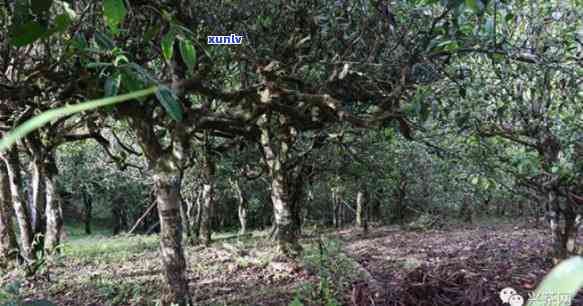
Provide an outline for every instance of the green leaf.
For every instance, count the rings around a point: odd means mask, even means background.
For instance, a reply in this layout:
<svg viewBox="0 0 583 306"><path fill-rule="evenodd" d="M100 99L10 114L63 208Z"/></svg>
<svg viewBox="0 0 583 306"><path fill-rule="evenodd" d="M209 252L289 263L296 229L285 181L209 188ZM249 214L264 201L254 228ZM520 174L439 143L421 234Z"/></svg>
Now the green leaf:
<svg viewBox="0 0 583 306"><path fill-rule="evenodd" d="M484 4L479 0L465 0L465 4L477 14L483 13L482 12L484 8Z"/></svg>
<svg viewBox="0 0 583 306"><path fill-rule="evenodd" d="M555 267L551 271L542 281L533 294L534 297L550 297L551 293L556 298L569 297L572 299L583 285L583 257L577 256L569 259L565 260ZM527 306L536 306L551 305L546 298L539 298L534 301L527 304ZM551 304L555 306L559 304ZM568 303L564 305L570 305Z"/></svg>
<svg viewBox="0 0 583 306"><path fill-rule="evenodd" d="M137 77L135 72L130 69L126 69L122 70L122 76L123 82L119 85L121 85L125 92L132 92L140 90L144 88L145 86L144 82L143 82ZM139 101L143 102L146 98L138 98Z"/></svg>
<svg viewBox="0 0 583 306"><path fill-rule="evenodd" d="M48 11L51 7L53 3L53 0L31 0L30 3L32 12L38 15L42 14Z"/></svg>
<svg viewBox="0 0 583 306"><path fill-rule="evenodd" d="M162 49L164 58L167 60L171 60L172 56L173 56L175 35L173 31L169 31L163 38L161 44Z"/></svg>
<svg viewBox="0 0 583 306"><path fill-rule="evenodd" d="M299 298L299 297L297 294L296 297L294 299L288 306L304 306L304 305Z"/></svg>
<svg viewBox="0 0 583 306"><path fill-rule="evenodd" d="M183 120L183 116L182 109L174 94L169 88L165 86L161 86L159 90L156 92L156 96L166 111L174 120L179 122Z"/></svg>
<svg viewBox="0 0 583 306"><path fill-rule="evenodd" d="M68 14L60 14L55 17L55 26L51 31L51 33L58 32L63 32L71 25L73 20L72 20Z"/></svg>
<svg viewBox="0 0 583 306"><path fill-rule="evenodd" d="M114 66L119 66L120 64L120 62L127 63L125 64L129 63L129 59L125 55L121 54L119 56L118 54L113 62Z"/></svg>
<svg viewBox="0 0 583 306"><path fill-rule="evenodd" d="M179 49L180 47L180 52L182 56L182 58L187 66L189 71L192 71L196 63L197 58L196 51L193 44L190 40L185 39L181 40L180 39Z"/></svg>
<svg viewBox="0 0 583 306"><path fill-rule="evenodd" d="M88 63L85 67L89 69L105 67L110 67L114 65L112 63L104 62L90 62L92 63Z"/></svg>
<svg viewBox="0 0 583 306"><path fill-rule="evenodd" d="M127 12L125 5L123 0L104 0L103 4L104 14L106 22L114 34L118 34L118 26L124 19Z"/></svg>
<svg viewBox="0 0 583 306"><path fill-rule="evenodd" d="M146 42L148 42L154 39L159 33L161 29L160 25L159 24L155 24L157 25L154 25L144 34L143 39Z"/></svg>
<svg viewBox="0 0 583 306"><path fill-rule="evenodd" d="M505 20L507 23L513 20L515 16L513 13L510 12L506 14L505 19Z"/></svg>
<svg viewBox="0 0 583 306"><path fill-rule="evenodd" d="M69 105L55 109L47 111L28 120L6 135L4 138L0 139L0 152L4 151L10 147L18 141L26 136L31 132L42 127L50 122L64 117L82 112L96 109L102 107L116 104L150 95L158 91L159 87L158 86L118 96L99 99L73 105Z"/></svg>
<svg viewBox="0 0 583 306"><path fill-rule="evenodd" d="M136 76L136 78L146 84L148 84L152 83L157 84L159 83L154 76L145 69L139 65L133 62L123 66L131 68L131 72Z"/></svg>
<svg viewBox="0 0 583 306"><path fill-rule="evenodd" d="M23 24L18 25L13 28L10 35L11 39L11 43L16 47L21 47L32 43L43 36L46 32L40 24L35 21L30 21Z"/></svg>

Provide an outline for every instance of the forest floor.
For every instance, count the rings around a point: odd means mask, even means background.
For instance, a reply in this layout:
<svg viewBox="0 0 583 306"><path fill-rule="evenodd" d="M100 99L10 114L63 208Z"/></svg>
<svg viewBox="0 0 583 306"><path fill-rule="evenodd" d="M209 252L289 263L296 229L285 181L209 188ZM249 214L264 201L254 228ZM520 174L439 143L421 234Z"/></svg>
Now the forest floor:
<svg viewBox="0 0 583 306"><path fill-rule="evenodd" d="M242 239L233 234L217 234L211 247L186 247L190 285L198 305L352 305L352 298L373 300L375 305L501 305L497 292L506 287L512 287L526 299L552 265L543 255L549 248L547 231L528 225L500 224L495 226L466 225L448 229L419 232L401 230L397 227L375 227L365 236L359 229L351 228L319 234L310 233L302 241L306 252L301 260L293 262L278 256L273 243L265 238L266 232L256 232ZM124 236L110 237L98 236L71 237L64 247L63 255L42 266L40 272L33 278L24 279L22 271L14 270L0 276L0 300L7 287L20 281L20 298L46 299L60 305L155 305L161 281L157 236ZM574 305L583 305L579 300Z"/></svg>

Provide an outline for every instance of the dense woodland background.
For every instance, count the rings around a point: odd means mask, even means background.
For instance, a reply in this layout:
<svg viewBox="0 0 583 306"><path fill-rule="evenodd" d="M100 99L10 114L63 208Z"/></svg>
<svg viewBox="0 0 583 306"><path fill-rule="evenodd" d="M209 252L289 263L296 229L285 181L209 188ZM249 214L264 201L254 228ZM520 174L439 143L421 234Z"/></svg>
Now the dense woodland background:
<svg viewBox="0 0 583 306"><path fill-rule="evenodd" d="M577 240L583 199L583 2L579 1L427 0L191 1L108 0L100 1L17 0L0 2L0 292L0 304L29 305L34 300L61 305L497 305L501 288L514 287L525 299L555 263L582 252ZM207 35L243 35L242 45L207 45Z"/></svg>

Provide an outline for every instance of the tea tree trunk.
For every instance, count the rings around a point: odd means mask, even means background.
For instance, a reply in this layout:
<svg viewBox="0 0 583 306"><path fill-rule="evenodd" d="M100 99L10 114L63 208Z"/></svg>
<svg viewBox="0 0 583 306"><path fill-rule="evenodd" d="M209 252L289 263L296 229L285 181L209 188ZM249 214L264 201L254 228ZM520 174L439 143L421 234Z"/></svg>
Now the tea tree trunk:
<svg viewBox="0 0 583 306"><path fill-rule="evenodd" d="M89 236L92 232L91 228L92 210L92 199L90 195L88 195L86 191L84 191L82 197L84 205L84 224L85 234Z"/></svg>
<svg viewBox="0 0 583 306"><path fill-rule="evenodd" d="M32 194L31 205L29 206L31 218L31 223L34 236L42 235L44 236L46 232L46 203L47 197L44 172L45 166L41 156L35 156L31 164L32 180L31 184Z"/></svg>
<svg viewBox="0 0 583 306"><path fill-rule="evenodd" d="M181 185L180 168L186 156L189 146L183 134L186 129L182 126L176 126L171 132L173 140L172 147L165 149L159 141L154 130L154 126L149 119L148 109L134 106L130 106L126 111L130 118L129 123L136 134L139 143L154 173L153 177L155 185L155 196L158 210L160 227L160 248L164 277L164 281L161 298L161 304L165 306L176 304L180 306L188 306L193 304L190 294L186 274L186 261L182 243L183 239L180 212L180 191Z"/></svg>
<svg viewBox="0 0 583 306"><path fill-rule="evenodd" d="M204 183L202 186L202 193L200 215L200 230L199 228L200 241L205 245L210 245L212 237L212 211L213 193L213 189L212 185L208 183Z"/></svg>
<svg viewBox="0 0 583 306"><path fill-rule="evenodd" d="M280 251L285 255L294 257L300 254L302 250L301 246L298 242L298 225L294 223L294 219L292 213L287 175L290 174L285 170L285 165L288 160L290 148L294 141L294 136L296 132L288 125L286 119L282 117L279 121L279 137L275 137L272 133L271 118L267 115L263 115L259 122L261 133L260 141L271 180L271 199L273 204L275 229L274 237L278 244Z"/></svg>
<svg viewBox="0 0 583 306"><path fill-rule="evenodd" d="M237 198L238 206L238 215L240 224L240 228L239 235L245 235L247 227L247 217L248 203L247 196L243 190L241 186L240 181L236 178L230 181L234 189Z"/></svg>
<svg viewBox="0 0 583 306"><path fill-rule="evenodd" d="M20 162L17 149L14 147L7 151L4 155L0 156L4 160L8 175L11 197L18 225L21 247L21 253L24 258L29 261L34 260L33 243L33 235L28 208L26 204L25 196L22 190L22 178L20 170Z"/></svg>
<svg viewBox="0 0 583 306"><path fill-rule="evenodd" d="M361 188L362 189L357 192L357 198L356 221L358 226L362 228L365 233L368 232L368 209L367 196L366 191Z"/></svg>
<svg viewBox="0 0 583 306"><path fill-rule="evenodd" d="M160 241L162 260L166 285L164 290L162 299L164 305L169 305L175 303L182 306L191 304L185 270L186 270L186 262L182 245L182 229L179 208L179 179L180 181L179 173L168 169L158 169L154 177L157 191L156 198L160 220Z"/></svg>
<svg viewBox="0 0 583 306"><path fill-rule="evenodd" d="M61 198L58 192L57 179L58 171L54 157L51 155L48 160L46 170L45 180L46 192L46 234L44 246L48 254L58 251L58 247L61 242L61 237L63 233L63 217L61 205Z"/></svg>
<svg viewBox="0 0 583 306"><path fill-rule="evenodd" d="M215 170L215 166L214 162L211 158L208 148L208 136L205 131L205 149L203 161L202 190L200 228L200 237L201 241L204 245L208 245L211 243L212 229L212 220L214 207Z"/></svg>

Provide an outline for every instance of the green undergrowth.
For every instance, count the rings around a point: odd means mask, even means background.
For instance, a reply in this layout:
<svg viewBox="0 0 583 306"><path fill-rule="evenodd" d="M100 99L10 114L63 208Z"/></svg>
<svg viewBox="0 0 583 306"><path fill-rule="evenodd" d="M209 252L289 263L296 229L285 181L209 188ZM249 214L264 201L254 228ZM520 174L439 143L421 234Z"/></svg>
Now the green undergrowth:
<svg viewBox="0 0 583 306"><path fill-rule="evenodd" d="M189 273L210 279L220 277L226 273L270 273L273 285L262 285L244 293L238 291L213 298L214 287L205 287L208 304L225 301L229 305L249 305L250 301L281 300L284 306L294 298L301 305L343 305L341 298L358 276L354 261L343 252L341 240L330 234L322 235L309 231L301 241L304 251L296 263L315 277L301 277L290 283L288 272L273 272L272 263L281 261L276 243L269 238L269 231L254 231L242 236L235 232L215 233L211 247L184 245L189 263ZM25 298L50 297L56 302L62 302L72 296L80 295L87 300L80 303L97 303L101 305L155 305L159 295L161 272L158 253L160 238L156 235L145 236L123 234L115 236L97 230L91 235L85 235L82 227L68 226L68 238L63 245L61 254L49 260L40 274L28 280L24 274L16 271L13 277L6 278L0 288L15 281L32 282L34 286L24 286L21 293ZM231 279L233 285L246 280L244 275L237 280ZM51 281L38 281L49 277ZM198 294L206 294L199 290Z"/></svg>
<svg viewBox="0 0 583 306"><path fill-rule="evenodd" d="M317 274L319 278L319 283L315 284L311 283L303 283L296 292L295 297L290 306L317 305L334 306L339 305L343 305L345 301L340 298L350 289L353 282L361 278L356 262L342 251L342 240L330 236L326 237L322 236L320 238L309 244L304 245L305 250L302 259L303 266L307 270Z"/></svg>
<svg viewBox="0 0 583 306"><path fill-rule="evenodd" d="M88 236L85 232L85 223L73 223L69 222L64 225L64 229L67 235L67 240L74 240L97 236L100 237L107 237L112 236L112 231L110 226L102 221L95 220L91 228L92 233Z"/></svg>
<svg viewBox="0 0 583 306"><path fill-rule="evenodd" d="M148 251L152 251L158 249L159 245L159 239L157 235L145 236L137 236L121 235L113 237L109 237L97 235L92 235L66 242L63 246L63 255L76 258L81 261L92 262L112 262L122 260L126 260L135 255Z"/></svg>

